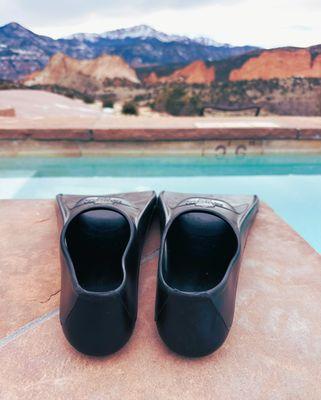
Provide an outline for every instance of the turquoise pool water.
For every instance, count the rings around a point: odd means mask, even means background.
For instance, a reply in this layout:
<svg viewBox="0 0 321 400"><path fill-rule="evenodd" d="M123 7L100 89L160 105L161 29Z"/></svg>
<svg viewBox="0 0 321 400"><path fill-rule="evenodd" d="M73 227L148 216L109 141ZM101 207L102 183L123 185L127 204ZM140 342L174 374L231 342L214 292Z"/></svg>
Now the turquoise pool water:
<svg viewBox="0 0 321 400"><path fill-rule="evenodd" d="M311 156L298 155L294 156L237 156L186 158L40 158L0 158L0 198L52 198L58 193L91 194L99 194L152 189L157 191L166 190L196 193L256 194L273 208L316 249L321 253L321 156Z"/></svg>

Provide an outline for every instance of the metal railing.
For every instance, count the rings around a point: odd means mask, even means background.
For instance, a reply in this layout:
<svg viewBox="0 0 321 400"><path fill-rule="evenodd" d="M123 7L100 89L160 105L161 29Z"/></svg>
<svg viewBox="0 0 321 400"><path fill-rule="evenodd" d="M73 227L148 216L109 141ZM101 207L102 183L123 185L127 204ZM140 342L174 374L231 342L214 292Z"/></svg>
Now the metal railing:
<svg viewBox="0 0 321 400"><path fill-rule="evenodd" d="M200 111L200 115L202 116L204 115L206 110L208 109L215 110L223 112L239 112L253 110L254 112L254 116L259 116L261 109L261 107L260 106L256 106L236 107L226 107L218 106L210 104L207 104L202 107Z"/></svg>

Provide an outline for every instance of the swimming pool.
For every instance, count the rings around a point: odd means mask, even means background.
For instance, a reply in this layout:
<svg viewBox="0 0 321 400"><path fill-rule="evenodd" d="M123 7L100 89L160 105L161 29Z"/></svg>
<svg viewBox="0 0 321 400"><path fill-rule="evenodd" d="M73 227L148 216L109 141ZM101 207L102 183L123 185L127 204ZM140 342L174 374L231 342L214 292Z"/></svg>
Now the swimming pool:
<svg viewBox="0 0 321 400"><path fill-rule="evenodd" d="M52 198L58 193L87 194L104 194L131 191L153 189L157 191L166 190L194 193L257 194L261 200L266 202L312 245L316 249L321 253L321 155L259 156L186 157L150 158L122 158L118 157L106 158L4 158L0 158L0 198Z"/></svg>

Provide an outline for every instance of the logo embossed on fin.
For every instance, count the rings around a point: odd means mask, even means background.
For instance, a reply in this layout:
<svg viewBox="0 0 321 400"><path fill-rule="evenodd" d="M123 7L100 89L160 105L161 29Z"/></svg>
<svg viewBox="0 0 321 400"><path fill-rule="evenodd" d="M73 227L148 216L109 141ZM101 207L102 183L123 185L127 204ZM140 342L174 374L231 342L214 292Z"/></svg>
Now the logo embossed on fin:
<svg viewBox="0 0 321 400"><path fill-rule="evenodd" d="M246 203L237 207L234 207L230 204L224 201L216 199L197 197L192 197L194 198L189 198L184 200L177 205L177 207L190 206L194 206L204 208L213 208L217 207L225 209L233 212L239 214L243 212L247 207Z"/></svg>
<svg viewBox="0 0 321 400"><path fill-rule="evenodd" d="M72 207L72 209L78 207L91 204L94 205L120 205L132 208L137 208L132 205L132 204L125 200L121 198L116 197L100 196L90 196L92 197L87 197L80 200Z"/></svg>

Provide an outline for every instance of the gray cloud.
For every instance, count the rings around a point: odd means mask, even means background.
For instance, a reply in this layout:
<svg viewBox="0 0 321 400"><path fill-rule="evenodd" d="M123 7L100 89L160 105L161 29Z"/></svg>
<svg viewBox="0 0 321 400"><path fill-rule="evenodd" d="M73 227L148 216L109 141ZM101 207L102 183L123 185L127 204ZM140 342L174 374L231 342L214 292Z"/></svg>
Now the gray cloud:
<svg viewBox="0 0 321 400"><path fill-rule="evenodd" d="M125 16L127 12L133 14L138 13L147 13L164 9L173 9L198 7L202 5L219 4L229 4L242 1L243 0L161 0L157 1L143 0L78 0L56 0L52 1L38 0L0 0L0 21L3 23L16 20L19 22L29 25L45 26L47 24L55 24L59 25L84 19L92 13L99 13L105 16Z"/></svg>
<svg viewBox="0 0 321 400"><path fill-rule="evenodd" d="M291 28L290 29L298 31L306 32L308 31L312 31L312 27L303 25L293 25L289 27Z"/></svg>

